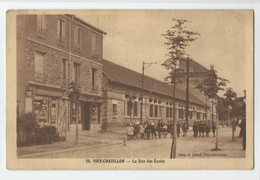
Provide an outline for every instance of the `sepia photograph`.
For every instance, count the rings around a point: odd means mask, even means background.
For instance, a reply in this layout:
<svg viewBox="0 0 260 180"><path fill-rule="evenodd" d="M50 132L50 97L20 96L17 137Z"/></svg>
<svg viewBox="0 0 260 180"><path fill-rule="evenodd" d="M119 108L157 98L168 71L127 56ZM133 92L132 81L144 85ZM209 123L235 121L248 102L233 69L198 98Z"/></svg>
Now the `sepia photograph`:
<svg viewBox="0 0 260 180"><path fill-rule="evenodd" d="M253 10L59 10L8 10L7 15L7 127L7 168L14 169L252 169L254 161L253 156L254 145L253 88L253 62Z"/></svg>

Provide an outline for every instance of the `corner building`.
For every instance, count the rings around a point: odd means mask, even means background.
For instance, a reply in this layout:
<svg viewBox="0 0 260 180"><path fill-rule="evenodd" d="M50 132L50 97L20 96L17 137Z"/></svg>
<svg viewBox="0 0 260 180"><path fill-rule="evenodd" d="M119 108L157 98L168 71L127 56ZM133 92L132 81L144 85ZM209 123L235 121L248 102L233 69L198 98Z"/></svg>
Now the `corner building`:
<svg viewBox="0 0 260 180"><path fill-rule="evenodd" d="M102 82L103 37L107 33L95 27L72 15L17 15L17 114L20 115L24 113L33 112L37 113L37 121L42 125L51 125L56 126L61 136L64 137L69 133L75 131L76 118L72 116L72 111L76 111L76 115L79 123L79 130L100 130L102 117L101 106L103 101ZM76 109L69 103L67 94L68 90L68 85L73 81L81 91L81 97Z"/></svg>

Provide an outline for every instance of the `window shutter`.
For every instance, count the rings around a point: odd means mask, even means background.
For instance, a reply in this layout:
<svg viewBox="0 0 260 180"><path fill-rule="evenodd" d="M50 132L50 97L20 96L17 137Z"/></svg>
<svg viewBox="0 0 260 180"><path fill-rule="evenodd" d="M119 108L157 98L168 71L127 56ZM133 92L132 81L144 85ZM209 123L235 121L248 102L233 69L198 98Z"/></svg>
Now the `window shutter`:
<svg viewBox="0 0 260 180"><path fill-rule="evenodd" d="M60 19L57 19L57 38L59 41L60 35Z"/></svg>
<svg viewBox="0 0 260 180"><path fill-rule="evenodd" d="M81 30L82 29L78 28L78 43L81 44Z"/></svg>
<svg viewBox="0 0 260 180"><path fill-rule="evenodd" d="M78 29L75 25L74 27L74 43L77 43L78 39L78 30L77 32Z"/></svg>
<svg viewBox="0 0 260 180"><path fill-rule="evenodd" d="M65 35L65 21L62 20L62 36L64 39Z"/></svg>
<svg viewBox="0 0 260 180"><path fill-rule="evenodd" d="M41 27L41 15L37 15L37 27Z"/></svg>
<svg viewBox="0 0 260 180"><path fill-rule="evenodd" d="M94 54L95 48L94 50L95 46L95 37L96 36L92 35L92 55L94 55Z"/></svg>
<svg viewBox="0 0 260 180"><path fill-rule="evenodd" d="M42 23L41 27L44 29L46 29L46 16L44 15L42 15L42 22L40 23Z"/></svg>
<svg viewBox="0 0 260 180"><path fill-rule="evenodd" d="M77 73L78 71L78 79L77 77L78 81L78 87L80 87L81 83L81 67L79 63L77 67L78 67Z"/></svg>

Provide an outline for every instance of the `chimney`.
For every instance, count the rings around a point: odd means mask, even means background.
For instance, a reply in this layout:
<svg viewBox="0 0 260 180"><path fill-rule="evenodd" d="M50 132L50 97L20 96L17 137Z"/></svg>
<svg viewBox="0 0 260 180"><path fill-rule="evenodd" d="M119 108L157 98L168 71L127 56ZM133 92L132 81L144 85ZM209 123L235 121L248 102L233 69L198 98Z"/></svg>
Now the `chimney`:
<svg viewBox="0 0 260 180"><path fill-rule="evenodd" d="M214 65L210 65L210 70L214 70Z"/></svg>

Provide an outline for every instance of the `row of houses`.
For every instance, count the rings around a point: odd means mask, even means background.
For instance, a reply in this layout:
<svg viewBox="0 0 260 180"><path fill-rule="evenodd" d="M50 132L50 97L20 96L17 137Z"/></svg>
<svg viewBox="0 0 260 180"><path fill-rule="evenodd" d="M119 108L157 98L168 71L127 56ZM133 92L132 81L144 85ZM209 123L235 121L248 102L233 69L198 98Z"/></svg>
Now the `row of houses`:
<svg viewBox="0 0 260 180"><path fill-rule="evenodd" d="M150 77L144 75L144 83L143 100L141 95L142 79L142 74L116 64L108 60L103 59L103 39L106 32L89 24L73 15L64 14L66 15L17 15L17 107L18 115L30 112L36 112L38 123L56 126L63 137L64 132L71 132L75 131L75 125L77 120L80 130L100 131L105 121L108 129L121 128L131 121L140 121L141 109L141 102L143 102L143 121L156 121L160 119L166 122L172 120L173 112L173 106L172 95L173 87ZM194 93L190 93L189 114L189 118L191 122L195 120L203 120L210 117L209 108L204 100ZM177 120L185 120L185 104L186 96L184 88L181 86L176 88L176 103L175 107ZM73 106L68 100L68 87L71 82L74 82L81 92L80 100L75 110ZM197 67L205 68L197 63Z"/></svg>

